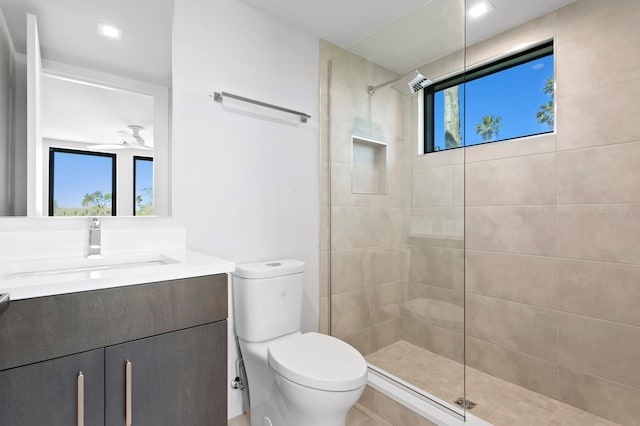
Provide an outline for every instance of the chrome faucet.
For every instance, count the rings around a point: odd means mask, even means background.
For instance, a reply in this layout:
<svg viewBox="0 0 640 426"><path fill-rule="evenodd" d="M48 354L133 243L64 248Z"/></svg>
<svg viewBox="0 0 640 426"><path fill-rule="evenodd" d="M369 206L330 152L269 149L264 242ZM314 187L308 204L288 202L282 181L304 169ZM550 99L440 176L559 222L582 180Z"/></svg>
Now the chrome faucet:
<svg viewBox="0 0 640 426"><path fill-rule="evenodd" d="M92 217L90 226L89 231L89 241L88 258L92 258L101 257L101 223L98 217Z"/></svg>

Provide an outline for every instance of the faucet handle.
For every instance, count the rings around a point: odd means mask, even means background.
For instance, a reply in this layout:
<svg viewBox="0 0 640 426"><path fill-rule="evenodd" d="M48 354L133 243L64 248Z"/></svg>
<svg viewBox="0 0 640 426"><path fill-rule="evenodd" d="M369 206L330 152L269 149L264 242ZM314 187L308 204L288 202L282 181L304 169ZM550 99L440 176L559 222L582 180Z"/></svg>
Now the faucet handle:
<svg viewBox="0 0 640 426"><path fill-rule="evenodd" d="M101 225L100 219L97 217L92 217L91 220L91 226L96 227L100 227Z"/></svg>

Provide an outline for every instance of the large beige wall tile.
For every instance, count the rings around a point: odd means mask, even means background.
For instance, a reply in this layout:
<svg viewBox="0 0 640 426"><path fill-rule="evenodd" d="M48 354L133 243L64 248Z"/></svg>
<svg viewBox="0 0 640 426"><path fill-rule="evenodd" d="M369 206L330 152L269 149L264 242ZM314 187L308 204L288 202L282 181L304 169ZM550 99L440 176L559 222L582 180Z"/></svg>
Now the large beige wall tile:
<svg viewBox="0 0 640 426"><path fill-rule="evenodd" d="M329 297L321 297L320 302L320 309L319 328L319 332L325 334L330 334L330 322L329 301Z"/></svg>
<svg viewBox="0 0 640 426"><path fill-rule="evenodd" d="M556 151L556 135L553 133L544 134L500 142L467 147L464 151L466 164L482 161L494 160L548 153L552 153Z"/></svg>
<svg viewBox="0 0 640 426"><path fill-rule="evenodd" d="M369 211L371 220L368 231L370 244L372 246L387 246L399 244L404 242L406 233L405 226L405 212L403 209L391 208L370 208Z"/></svg>
<svg viewBox="0 0 640 426"><path fill-rule="evenodd" d="M460 249L437 247L423 247L411 245L411 258L409 276L411 282L421 283L445 288L462 290L464 285L464 251Z"/></svg>
<svg viewBox="0 0 640 426"><path fill-rule="evenodd" d="M330 166L328 161L321 161L320 168L320 206L328 206L330 203L330 184L331 186L330 177Z"/></svg>
<svg viewBox="0 0 640 426"><path fill-rule="evenodd" d="M399 341L402 335L401 319L399 317L394 319L372 326L372 350L375 351Z"/></svg>
<svg viewBox="0 0 640 426"><path fill-rule="evenodd" d="M638 168L638 161L640 157L640 142L600 147L558 152L558 204L588 204L629 203L640 202L640 174Z"/></svg>
<svg viewBox="0 0 640 426"><path fill-rule="evenodd" d="M331 250L338 250L369 247L371 240L370 228L371 226L371 210L367 208L355 208L331 207Z"/></svg>
<svg viewBox="0 0 640 426"><path fill-rule="evenodd" d="M330 161L329 140L329 124L330 120L328 114L321 113L319 116L319 123L318 127L320 146L320 161Z"/></svg>
<svg viewBox="0 0 640 426"><path fill-rule="evenodd" d="M432 168L418 169L413 170L412 191L412 207L453 206L453 193L454 187L453 170L453 166L441 166Z"/></svg>
<svg viewBox="0 0 640 426"><path fill-rule="evenodd" d="M319 243L321 251L325 251L329 250L331 229L330 223L331 215L329 206L320 206L320 213L319 217L320 227L320 241Z"/></svg>
<svg viewBox="0 0 640 426"><path fill-rule="evenodd" d="M556 52L557 62L557 94L559 98L636 79L640 76L640 60L636 53L640 48L640 38L631 36L638 22L629 22L622 25L607 25L601 26L599 31L592 33L588 38L582 38L558 44Z"/></svg>
<svg viewBox="0 0 640 426"><path fill-rule="evenodd" d="M402 126L402 95L394 90L379 90L375 95L370 97L371 108L370 112L371 116L371 121L378 127L382 130L382 138L386 141L391 140L397 136L401 136L403 131ZM387 71L387 81L395 77L396 75ZM376 73L377 67L374 71Z"/></svg>
<svg viewBox="0 0 640 426"><path fill-rule="evenodd" d="M566 312L633 325L640 327L640 266L623 264L583 261L559 260L559 309Z"/></svg>
<svg viewBox="0 0 640 426"><path fill-rule="evenodd" d="M335 295L361 289L365 286L364 275L365 267L366 249L357 249L355 250L346 250L332 251L331 268L331 294Z"/></svg>
<svg viewBox="0 0 640 426"><path fill-rule="evenodd" d="M330 193L331 205L334 207L366 207L369 203L368 199L370 196L368 195L353 193L352 184L352 168L350 164L336 163L331 163L331 170L330 183L331 181Z"/></svg>
<svg viewBox="0 0 640 426"><path fill-rule="evenodd" d="M567 368L559 367L559 400L597 415L624 425L638 425L640 417L640 390L589 375L577 372Z"/></svg>
<svg viewBox="0 0 640 426"><path fill-rule="evenodd" d="M331 295L331 327L332 335L338 337L342 337L351 335L367 328L370 326L370 313L369 309L371 296L369 290L360 290L337 295Z"/></svg>
<svg viewBox="0 0 640 426"><path fill-rule="evenodd" d="M412 208L409 227L411 235L448 236L460 236L461 239L464 234L464 207L425 207L421 208Z"/></svg>
<svg viewBox="0 0 640 426"><path fill-rule="evenodd" d="M640 263L640 245L637 237L640 233L640 204L621 204L619 205L594 205L558 206L558 253L560 257L579 259L631 263Z"/></svg>
<svg viewBox="0 0 640 426"><path fill-rule="evenodd" d="M428 350L445 357L462 363L464 358L464 335L439 327L432 326L427 322L414 318L402 316L402 339L414 345Z"/></svg>
<svg viewBox="0 0 640 426"><path fill-rule="evenodd" d="M368 250L370 274L370 280L371 285L375 285L392 282L407 281L408 277L409 255L409 250L404 248L390 247L372 249Z"/></svg>
<svg viewBox="0 0 640 426"><path fill-rule="evenodd" d="M564 150L606 145L640 140L640 122L637 118L640 114L640 103L636 101L640 96L640 79L557 99L557 140L558 150Z"/></svg>
<svg viewBox="0 0 640 426"><path fill-rule="evenodd" d="M466 341L466 357L467 365L518 385L554 398L558 396L557 364L531 356L505 349L483 341L468 337ZM467 392L471 394L478 392L468 384Z"/></svg>
<svg viewBox="0 0 640 426"><path fill-rule="evenodd" d="M330 65L330 114L334 117L340 117L350 120L354 117L368 117L370 97L367 90L368 82L372 75L374 64L359 56L347 52L332 59Z"/></svg>
<svg viewBox="0 0 640 426"><path fill-rule="evenodd" d="M412 283L409 286L408 296L401 306L401 314L405 316L417 319L427 324L462 334L464 330L464 293L461 291L450 290L432 286Z"/></svg>
<svg viewBox="0 0 640 426"><path fill-rule="evenodd" d="M559 332L558 336L560 365L581 372L597 376L640 389L640 369L637 362L640 357L640 328L576 315L560 313L559 318Z"/></svg>
<svg viewBox="0 0 640 426"><path fill-rule="evenodd" d="M379 324L400 317L400 305L403 299L403 294L406 284L400 282L377 285L371 288L371 301L370 312L372 324Z"/></svg>
<svg viewBox="0 0 640 426"><path fill-rule="evenodd" d="M536 19L531 20L474 45L467 46L466 51L466 63L467 69L475 65L504 55L517 49L521 46L524 46L553 38L556 32L556 28L557 18L555 12L551 12ZM466 38L474 38L473 28L469 25L467 28L470 31Z"/></svg>
<svg viewBox="0 0 640 426"><path fill-rule="evenodd" d="M558 10L558 43L564 43L571 40L581 39L586 40L593 34L604 30L608 27L624 26L629 23L637 23L640 18L640 4L635 0L619 0L608 2L604 8L601 0L580 0L565 7Z"/></svg>
<svg viewBox="0 0 640 426"><path fill-rule="evenodd" d="M368 120L361 118L347 118L331 115L330 119L329 140L330 161L334 163L339 163L352 165L352 136L357 136L365 138L370 138L370 126Z"/></svg>
<svg viewBox="0 0 640 426"><path fill-rule="evenodd" d="M556 252L556 206L508 206L506 207L467 207L466 212L466 248L476 250L528 254L547 256L554 256Z"/></svg>
<svg viewBox="0 0 640 426"><path fill-rule="evenodd" d="M640 49L640 39L637 35L637 23L640 18L640 8L636 8L636 20L625 19L608 25L599 25L597 30L586 37L558 43L556 54L557 96L562 97L640 78L640 59L637 54Z"/></svg>
<svg viewBox="0 0 640 426"><path fill-rule="evenodd" d="M556 153L545 154L519 157L472 163L466 165L465 182L466 205L473 206L477 205L481 206L555 204L556 200Z"/></svg>
<svg viewBox="0 0 640 426"><path fill-rule="evenodd" d="M329 295L330 257L329 251L321 251L319 260L320 268L320 297L328 297Z"/></svg>
<svg viewBox="0 0 640 426"><path fill-rule="evenodd" d="M558 294L557 263L555 258L472 251L468 250L466 254L466 272L465 288L468 293L476 294L554 309L557 307Z"/></svg>
<svg viewBox="0 0 640 426"><path fill-rule="evenodd" d="M557 312L527 305L474 295L467 295L466 310L466 318L467 336L495 344L503 348L523 353L554 362L557 360L557 349L556 345L557 331Z"/></svg>

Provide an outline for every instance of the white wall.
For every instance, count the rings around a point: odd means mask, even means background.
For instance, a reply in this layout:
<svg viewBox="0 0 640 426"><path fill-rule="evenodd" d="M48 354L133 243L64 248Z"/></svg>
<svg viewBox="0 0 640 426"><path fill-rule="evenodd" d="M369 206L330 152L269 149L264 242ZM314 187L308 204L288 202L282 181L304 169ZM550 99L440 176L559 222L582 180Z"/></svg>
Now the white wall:
<svg viewBox="0 0 640 426"><path fill-rule="evenodd" d="M318 328L319 234L319 157L317 127L318 105L319 40L234 0L176 0L174 24L173 136L174 216L186 225L188 247L231 260L238 263L286 257L298 258L306 262L303 316L303 330L310 331ZM209 96L212 91L227 91L309 113L313 116L307 124L302 124L295 117L227 100L222 104L212 102ZM240 392L229 390L229 418L242 413ZM236 354L230 327L229 375L235 374Z"/></svg>

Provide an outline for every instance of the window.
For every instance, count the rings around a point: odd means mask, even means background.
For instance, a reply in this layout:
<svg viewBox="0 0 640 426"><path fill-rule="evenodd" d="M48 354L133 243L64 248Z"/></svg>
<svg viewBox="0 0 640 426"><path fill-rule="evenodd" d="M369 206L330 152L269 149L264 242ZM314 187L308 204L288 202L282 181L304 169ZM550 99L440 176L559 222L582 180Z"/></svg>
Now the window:
<svg viewBox="0 0 640 426"><path fill-rule="evenodd" d="M552 132L554 128L554 74L553 41L482 66L475 69L434 84L425 89L425 153Z"/></svg>
<svg viewBox="0 0 640 426"><path fill-rule="evenodd" d="M154 214L153 203L153 158L148 157L134 156L133 161L134 191L134 216L150 216Z"/></svg>
<svg viewBox="0 0 640 426"><path fill-rule="evenodd" d="M56 148L50 148L49 157L49 216L107 216L116 214L116 155L112 154Z"/></svg>

